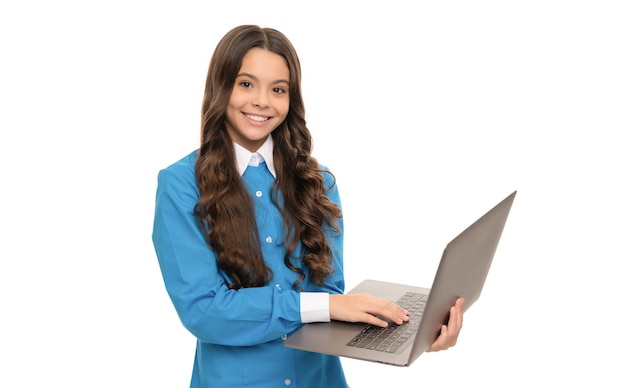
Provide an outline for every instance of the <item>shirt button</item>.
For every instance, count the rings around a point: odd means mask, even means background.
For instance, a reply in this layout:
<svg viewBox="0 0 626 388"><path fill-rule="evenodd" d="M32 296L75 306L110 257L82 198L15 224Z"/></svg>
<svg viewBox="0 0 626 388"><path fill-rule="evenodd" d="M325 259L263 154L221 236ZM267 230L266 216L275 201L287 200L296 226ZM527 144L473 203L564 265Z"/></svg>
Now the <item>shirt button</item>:
<svg viewBox="0 0 626 388"><path fill-rule="evenodd" d="M284 384L287 386L291 385L291 380L287 378L287 379L284 380Z"/></svg>
<svg viewBox="0 0 626 388"><path fill-rule="evenodd" d="M287 338L288 338L286 334L284 335L282 335L281 338L283 341L287 340Z"/></svg>
<svg viewBox="0 0 626 388"><path fill-rule="evenodd" d="M278 290L282 289L281 285L277 283L278 284L275 284L276 289L280 289Z"/></svg>
<svg viewBox="0 0 626 388"><path fill-rule="evenodd" d="M267 243L272 243L273 240L271 236L267 236L265 240Z"/></svg>
<svg viewBox="0 0 626 388"><path fill-rule="evenodd" d="M256 191L255 195L257 196L255 197L261 197L263 195L262 192L263 191Z"/></svg>
<svg viewBox="0 0 626 388"><path fill-rule="evenodd" d="M257 159L256 155L252 155L250 159L250 164L255 165L256 165L257 161Z"/></svg>

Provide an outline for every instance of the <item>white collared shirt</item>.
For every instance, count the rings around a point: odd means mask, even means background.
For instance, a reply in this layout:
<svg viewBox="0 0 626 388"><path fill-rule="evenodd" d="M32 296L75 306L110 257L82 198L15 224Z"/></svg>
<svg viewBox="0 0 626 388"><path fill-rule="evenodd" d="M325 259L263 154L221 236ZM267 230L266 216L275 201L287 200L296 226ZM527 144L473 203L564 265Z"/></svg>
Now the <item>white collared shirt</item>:
<svg viewBox="0 0 626 388"><path fill-rule="evenodd" d="M251 152L242 146L236 143L233 143L235 152L237 167L240 174L242 176L248 166L257 166L264 161L265 162L270 173L276 178L276 174L274 166L273 153L273 140L271 134L256 152Z"/></svg>

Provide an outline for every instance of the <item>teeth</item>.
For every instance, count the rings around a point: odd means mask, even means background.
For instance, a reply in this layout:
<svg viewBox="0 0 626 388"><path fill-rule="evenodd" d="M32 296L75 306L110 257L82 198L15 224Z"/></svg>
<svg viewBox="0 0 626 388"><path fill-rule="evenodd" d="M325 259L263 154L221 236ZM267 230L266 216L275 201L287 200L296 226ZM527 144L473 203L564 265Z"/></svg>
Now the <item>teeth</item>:
<svg viewBox="0 0 626 388"><path fill-rule="evenodd" d="M246 115L248 119L255 121L261 122L266 121L269 119L266 117L257 116L253 115Z"/></svg>

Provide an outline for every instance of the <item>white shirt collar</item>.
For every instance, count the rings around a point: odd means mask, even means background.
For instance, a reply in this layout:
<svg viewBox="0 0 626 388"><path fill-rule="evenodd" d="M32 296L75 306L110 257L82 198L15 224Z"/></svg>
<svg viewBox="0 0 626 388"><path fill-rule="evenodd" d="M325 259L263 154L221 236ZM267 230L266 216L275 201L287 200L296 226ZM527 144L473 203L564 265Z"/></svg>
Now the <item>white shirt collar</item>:
<svg viewBox="0 0 626 388"><path fill-rule="evenodd" d="M273 153L273 142L271 134L270 134L265 141L257 151L253 153L240 145L233 142L234 146L236 160L238 171L242 176L248 166L258 166L261 162L265 161L268 169L275 178L276 174L274 166Z"/></svg>

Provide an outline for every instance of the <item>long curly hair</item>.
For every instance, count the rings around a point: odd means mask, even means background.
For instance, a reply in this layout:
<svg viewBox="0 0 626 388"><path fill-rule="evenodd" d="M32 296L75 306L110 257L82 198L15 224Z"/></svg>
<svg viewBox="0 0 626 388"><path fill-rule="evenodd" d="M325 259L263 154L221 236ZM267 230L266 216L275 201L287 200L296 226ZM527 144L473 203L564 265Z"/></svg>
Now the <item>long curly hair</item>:
<svg viewBox="0 0 626 388"><path fill-rule="evenodd" d="M290 41L279 31L254 25L242 25L232 29L219 42L209 64L202 109L201 140L195 170L200 197L194 209L208 245L216 252L219 266L231 278L230 289L265 286L273 276L263 257L252 200L243 183L236 167L234 148L225 125L225 113L236 78L244 57L251 48L263 48L284 57L289 68L290 80L289 94L290 106L286 119L272 132L276 178L272 188L272 199L282 214L285 236L286 253L284 259L285 265L299 275L294 285L298 288L307 275L314 284L321 285L327 276L333 272L331 248L324 234L324 228L330 227L336 232L340 231L338 221L342 216L339 206L328 199L323 173L327 173L334 181L334 177L328 170L322 170L317 161L312 155L312 138L305 120L305 110L301 92L301 71L299 59ZM292 260L301 260L308 273L293 264ZM302 242L302 251L295 252L298 242ZM284 206L278 204L279 192Z"/></svg>

